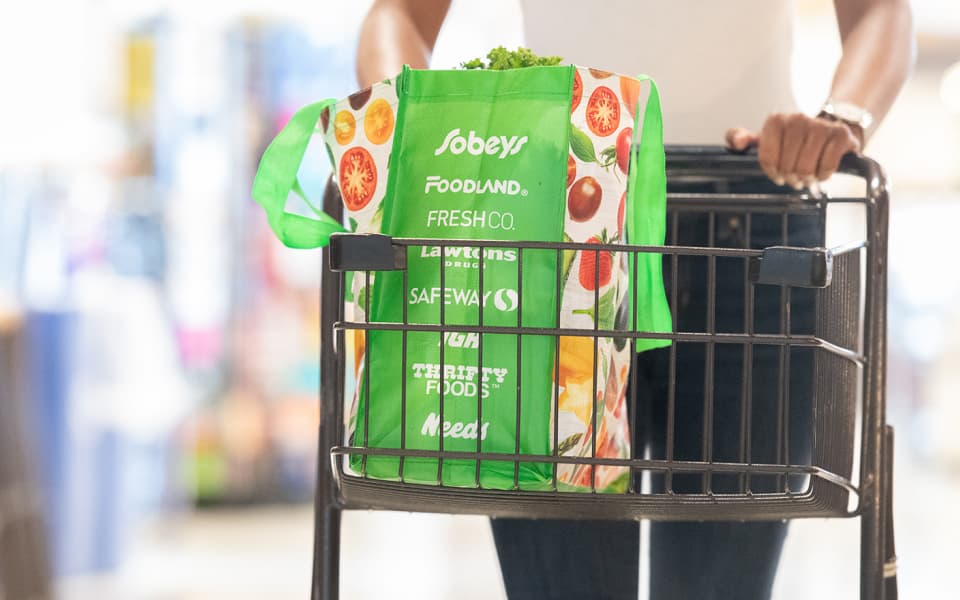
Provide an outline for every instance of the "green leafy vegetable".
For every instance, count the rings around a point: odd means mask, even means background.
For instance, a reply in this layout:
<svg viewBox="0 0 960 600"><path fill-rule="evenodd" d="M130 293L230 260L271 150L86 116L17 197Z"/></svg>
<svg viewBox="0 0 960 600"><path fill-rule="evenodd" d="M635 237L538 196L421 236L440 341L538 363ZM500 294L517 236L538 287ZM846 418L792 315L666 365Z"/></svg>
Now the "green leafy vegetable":
<svg viewBox="0 0 960 600"><path fill-rule="evenodd" d="M594 146L587 134L571 123L570 128L570 143L571 149L578 159L584 162L597 162L597 159Z"/></svg>
<svg viewBox="0 0 960 600"><path fill-rule="evenodd" d="M601 490L597 490L603 493L625 493L628 489L630 478L630 474L629 470L627 470L618 476L604 488Z"/></svg>
<svg viewBox="0 0 960 600"><path fill-rule="evenodd" d="M568 437L561 442L558 446L558 454L563 455L573 449L583 436L583 433L577 433Z"/></svg>
<svg viewBox="0 0 960 600"><path fill-rule="evenodd" d="M589 315L598 324L598 328L602 330L611 330L614 328L615 312L614 301L615 289L611 288L601 296L597 307L591 306L589 308L574 310L572 314L582 314Z"/></svg>
<svg viewBox="0 0 960 600"><path fill-rule="evenodd" d="M562 273L561 290L565 287L568 279L572 264L576 255L576 250L568 249L564 249L562 252ZM563 242L573 242L572 238L564 231L563 238Z"/></svg>
<svg viewBox="0 0 960 600"><path fill-rule="evenodd" d="M519 47L517 50L511 51L502 46L498 46L490 51L487 55L487 61L477 58L461 63L461 68L470 69L504 70L537 66L551 66L559 64L563 59L558 56L538 56L528 48Z"/></svg>
<svg viewBox="0 0 960 600"><path fill-rule="evenodd" d="M608 168L617 163L616 147L612 145L601 151L598 162L603 168Z"/></svg>
<svg viewBox="0 0 960 600"><path fill-rule="evenodd" d="M358 292L356 302L357 305L360 309L365 311L367 308L367 287L362 287Z"/></svg>

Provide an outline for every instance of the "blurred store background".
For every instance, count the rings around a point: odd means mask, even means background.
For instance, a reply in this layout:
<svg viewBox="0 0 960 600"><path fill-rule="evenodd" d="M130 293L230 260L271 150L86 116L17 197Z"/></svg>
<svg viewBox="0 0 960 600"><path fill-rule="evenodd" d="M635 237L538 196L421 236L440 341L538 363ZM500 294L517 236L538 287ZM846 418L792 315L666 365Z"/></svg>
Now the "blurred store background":
<svg viewBox="0 0 960 600"><path fill-rule="evenodd" d="M319 253L285 250L275 241L248 192L259 154L293 111L306 102L353 92L356 35L368 1L239 0L230 3L171 0L36 0L4 4L0 14L0 598L128 599L235 598L305 598L309 584L318 382ZM890 415L898 433L896 509L903 598L953 598L946 584L955 565L960 528L960 281L951 257L960 215L960 9L955 0L915 0L919 61L900 101L868 149L894 180L890 267ZM484 519L349 513L344 523L343 586L345 598L502 598L492 540ZM857 522L800 523L791 530L776 598L854 598L857 582ZM434 57L436 66L452 66L499 43L517 46L522 40L517 0L458 1ZM840 49L830 0L799 0L795 88L803 108L814 111L824 97ZM318 193L329 171L320 155L303 175L306 191Z"/></svg>

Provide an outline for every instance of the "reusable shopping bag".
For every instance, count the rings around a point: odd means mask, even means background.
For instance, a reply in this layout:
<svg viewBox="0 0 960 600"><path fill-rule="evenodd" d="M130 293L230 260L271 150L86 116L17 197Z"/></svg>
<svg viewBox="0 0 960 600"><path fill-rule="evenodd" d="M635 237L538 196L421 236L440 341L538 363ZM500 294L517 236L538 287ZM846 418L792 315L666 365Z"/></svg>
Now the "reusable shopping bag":
<svg viewBox="0 0 960 600"><path fill-rule="evenodd" d="M345 413L347 438L351 446L432 451L443 450L511 455L629 457L630 438L625 396L631 361L628 341L621 338L488 331L407 331L376 329L376 323L547 329L670 331L671 322L658 253L628 253L428 243L431 239L662 245L665 231L665 173L659 96L654 81L574 66L539 66L505 71L409 70L341 100L315 103L298 111L265 152L252 190L276 235L291 248L325 246L331 234L346 230L428 240L408 249L407 270L370 273L347 275L347 320L372 323L370 331L347 330L347 355L358 383ZM459 458L376 456L351 455L346 467L368 477L427 484L504 489L554 489L578 491L624 492L630 475L626 467L561 464L527 461ZM296 179L306 147L316 135L327 147L344 204L344 224L317 210L316 219L285 211L289 193L305 196ZM637 339L637 352L669 344L666 340Z"/></svg>

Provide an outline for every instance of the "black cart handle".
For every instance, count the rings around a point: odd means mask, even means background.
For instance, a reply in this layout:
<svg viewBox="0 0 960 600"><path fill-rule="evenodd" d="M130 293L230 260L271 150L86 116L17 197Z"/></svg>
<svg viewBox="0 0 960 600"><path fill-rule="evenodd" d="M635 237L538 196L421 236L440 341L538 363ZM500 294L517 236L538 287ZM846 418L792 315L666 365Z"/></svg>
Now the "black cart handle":
<svg viewBox="0 0 960 600"><path fill-rule="evenodd" d="M665 145L666 169L668 180L673 176L695 175L699 177L714 178L742 177L755 178L767 178L757 159L757 152L754 147L745 152L739 152L719 145ZM838 169L838 173L856 176L866 180L868 187L868 197L872 197L877 188L885 188L885 179L879 165L863 154L849 153L843 156Z"/></svg>

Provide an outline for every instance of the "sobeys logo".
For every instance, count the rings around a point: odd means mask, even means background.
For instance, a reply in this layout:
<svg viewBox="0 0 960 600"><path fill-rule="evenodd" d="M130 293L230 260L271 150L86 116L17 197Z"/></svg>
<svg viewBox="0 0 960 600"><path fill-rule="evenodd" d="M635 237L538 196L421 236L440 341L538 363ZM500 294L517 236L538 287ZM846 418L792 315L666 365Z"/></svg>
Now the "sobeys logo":
<svg viewBox="0 0 960 600"><path fill-rule="evenodd" d="M492 155L499 155L498 159L502 159L508 156L517 154L528 140L528 136L491 136L485 139L472 130L469 131L467 137L462 136L460 128L454 128L447 134L442 143L434 152L436 157L447 151L455 155L461 154L465 151L476 156L483 154Z"/></svg>

